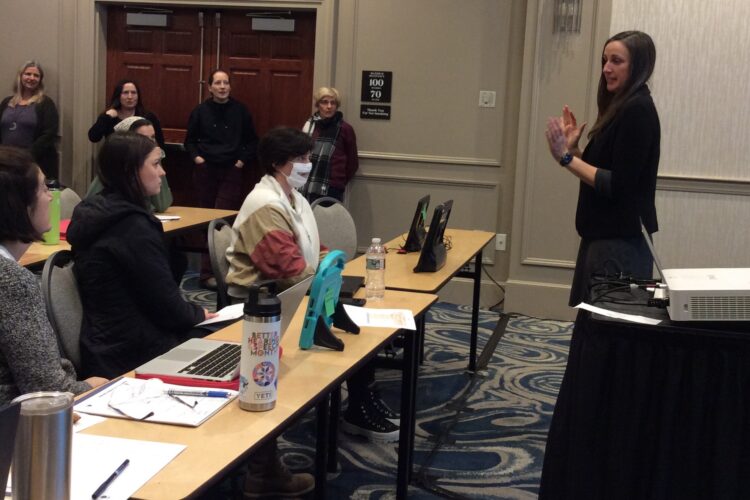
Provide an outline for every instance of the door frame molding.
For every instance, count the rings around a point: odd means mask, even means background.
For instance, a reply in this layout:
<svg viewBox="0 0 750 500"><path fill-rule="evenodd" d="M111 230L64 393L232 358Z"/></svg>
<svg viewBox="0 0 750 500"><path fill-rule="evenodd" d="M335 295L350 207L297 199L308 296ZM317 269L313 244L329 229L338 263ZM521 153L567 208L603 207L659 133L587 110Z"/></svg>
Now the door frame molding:
<svg viewBox="0 0 750 500"><path fill-rule="evenodd" d="M62 16L72 22L73 37L61 37L60 49L62 54L69 54L69 64L77 77L61 82L61 92L72 97L70 120L64 120L63 127L64 148L69 150L71 154L65 154L72 166L72 187L76 192L85 193L93 176L94 160L97 147L88 141L87 132L99 112L106 93L106 48L107 6L123 4L122 0L80 0L73 2L61 2ZM231 1L226 0L212 3L210 8L277 8L281 6L294 10L314 10L316 14L313 88L331 84L334 77L336 22L338 4L337 0L292 0L256 1L241 0ZM138 0L125 3L145 6L154 5L190 8L206 7L205 1L187 0Z"/></svg>

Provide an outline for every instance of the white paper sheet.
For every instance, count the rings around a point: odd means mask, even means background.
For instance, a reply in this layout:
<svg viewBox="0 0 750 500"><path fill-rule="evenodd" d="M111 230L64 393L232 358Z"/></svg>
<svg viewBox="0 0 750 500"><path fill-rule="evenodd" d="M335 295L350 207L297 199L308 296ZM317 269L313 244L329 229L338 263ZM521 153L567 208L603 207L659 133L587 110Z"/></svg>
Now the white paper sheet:
<svg viewBox="0 0 750 500"><path fill-rule="evenodd" d="M234 320L240 318L244 315L244 303L240 303L227 306L218 311L218 316L214 318L208 319L195 326L201 326L224 321Z"/></svg>
<svg viewBox="0 0 750 500"><path fill-rule="evenodd" d="M71 499L90 499L94 492L117 468L127 458L130 462L121 475L115 479L99 499L104 500L116 500L129 498L150 479L186 448L186 445L135 440L82 434L74 434L72 456Z"/></svg>
<svg viewBox="0 0 750 500"><path fill-rule="evenodd" d="M627 314L608 310L585 303L581 303L574 308L583 309L600 315L636 323L651 325L656 325L661 323L661 320L650 318L644 316Z"/></svg>
<svg viewBox="0 0 750 500"><path fill-rule="evenodd" d="M354 323L361 327L375 327L402 328L412 330L416 330L416 326L413 314L410 310L400 309L377 309L355 306L344 304L344 309Z"/></svg>
<svg viewBox="0 0 750 500"><path fill-rule="evenodd" d="M178 220L182 217L178 215L157 214L154 215L159 219L159 220L163 222L167 221Z"/></svg>
<svg viewBox="0 0 750 500"><path fill-rule="evenodd" d="M74 434L72 444L71 485L71 499L90 499L99 486L112 474L125 459L130 459L129 463L121 475L117 477L99 498L101 500L112 500L127 499L187 447L185 445L125 439L84 434ZM5 496L10 498L12 492L11 477L9 476Z"/></svg>
<svg viewBox="0 0 750 500"><path fill-rule="evenodd" d="M73 426L73 432L79 432L94 425L106 420L106 418L99 416L79 413L80 419Z"/></svg>
<svg viewBox="0 0 750 500"><path fill-rule="evenodd" d="M220 390L227 393L230 397L203 397L183 396L175 397L167 395L167 390L172 389L186 391L186 387L164 383L156 378L147 380L130 378L122 378L102 391L76 404L73 409L78 412L116 418L122 418L196 427L234 399L238 393L230 390Z"/></svg>

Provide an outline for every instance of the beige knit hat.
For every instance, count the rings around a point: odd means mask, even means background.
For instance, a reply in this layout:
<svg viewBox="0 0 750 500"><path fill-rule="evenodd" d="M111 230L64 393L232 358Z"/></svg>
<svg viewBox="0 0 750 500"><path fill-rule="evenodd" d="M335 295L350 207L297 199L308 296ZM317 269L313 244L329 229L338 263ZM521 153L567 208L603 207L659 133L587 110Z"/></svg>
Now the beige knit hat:
<svg viewBox="0 0 750 500"><path fill-rule="evenodd" d="M114 127L114 132L126 132L130 130L131 125L135 122L145 118L138 116L132 116L124 119L118 123Z"/></svg>

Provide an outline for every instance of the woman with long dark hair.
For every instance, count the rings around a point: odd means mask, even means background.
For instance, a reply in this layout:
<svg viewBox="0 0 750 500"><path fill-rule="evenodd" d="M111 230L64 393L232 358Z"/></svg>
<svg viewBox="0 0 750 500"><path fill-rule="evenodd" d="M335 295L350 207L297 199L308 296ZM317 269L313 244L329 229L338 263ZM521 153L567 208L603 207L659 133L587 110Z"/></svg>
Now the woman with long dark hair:
<svg viewBox="0 0 750 500"><path fill-rule="evenodd" d="M75 208L67 235L74 254L75 272L81 294L83 317L81 333L81 354L84 373L110 377L118 376L158 356L192 336L192 327L213 315L202 308L186 301L181 296L177 277L170 270L168 251L164 243L162 223L151 213L148 197L159 193L164 172L161 166L161 149L150 138L131 132L114 134L104 143L98 158L98 176L103 186L102 192L84 200Z"/></svg>
<svg viewBox="0 0 750 500"><path fill-rule="evenodd" d="M68 391L79 394L107 381L96 376L79 382L71 361L61 358L56 336L48 320L38 280L32 273L18 263L33 241L41 240L41 234L49 229L49 205L52 199L45 182L45 177L28 152L14 147L0 145L0 405L7 404L18 395L39 391Z"/></svg>
<svg viewBox="0 0 750 500"><path fill-rule="evenodd" d="M13 87L13 95L6 97L0 104L0 144L19 147L29 150L46 177L50 179L58 179L58 156L57 147L59 124L59 117L55 103L44 91L44 70L38 62L32 60L24 63L18 71Z"/></svg>
<svg viewBox="0 0 750 500"><path fill-rule="evenodd" d="M649 279L652 274L652 258L641 232L642 223L649 235L658 230L655 202L656 181L660 154L660 124L658 115L647 84L655 68L656 52L651 36L639 31L627 31L616 34L606 41L602 54L602 70L597 93L598 113L597 120L588 135L589 143L581 154L579 142L586 124L578 125L575 116L566 105L561 117L549 118L546 135L551 154L560 165L581 180L575 224L581 239L569 304L573 306L587 299L590 280L594 273L625 275Z"/></svg>
<svg viewBox="0 0 750 500"><path fill-rule="evenodd" d="M115 85L106 110L100 114L96 121L88 131L90 141L96 143L107 137L114 132L114 127L120 122L128 117L139 116L149 120L154 128L156 141L163 150L165 145L164 138L160 123L156 115L145 108L143 102L143 96L137 83L131 79L122 79Z"/></svg>

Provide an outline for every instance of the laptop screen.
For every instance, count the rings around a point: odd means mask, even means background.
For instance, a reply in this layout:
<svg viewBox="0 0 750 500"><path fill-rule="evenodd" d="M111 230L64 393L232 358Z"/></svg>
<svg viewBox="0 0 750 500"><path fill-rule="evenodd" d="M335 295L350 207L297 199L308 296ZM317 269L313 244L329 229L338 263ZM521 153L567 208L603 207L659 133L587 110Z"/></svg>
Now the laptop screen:
<svg viewBox="0 0 750 500"><path fill-rule="evenodd" d="M659 276L661 282L666 284L666 280L663 273L663 269L660 262L650 237L644 225L641 222L641 230L644 238L651 254Z"/></svg>

